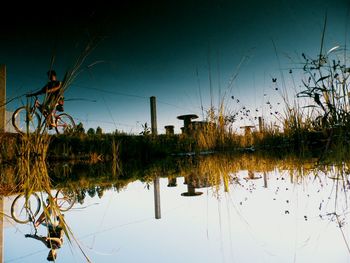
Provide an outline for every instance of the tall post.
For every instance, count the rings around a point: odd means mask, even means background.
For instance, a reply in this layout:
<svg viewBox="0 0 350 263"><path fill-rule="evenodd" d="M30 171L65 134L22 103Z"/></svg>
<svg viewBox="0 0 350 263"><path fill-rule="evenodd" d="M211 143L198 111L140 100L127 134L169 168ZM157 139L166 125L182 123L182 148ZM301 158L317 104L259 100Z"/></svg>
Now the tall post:
<svg viewBox="0 0 350 263"><path fill-rule="evenodd" d="M0 65L0 132L5 132L6 130L6 106L4 105L6 102L6 65Z"/></svg>
<svg viewBox="0 0 350 263"><path fill-rule="evenodd" d="M154 195L155 213L155 219L159 219L161 218L161 214L160 197L160 191L159 176L156 176L154 179Z"/></svg>
<svg viewBox="0 0 350 263"><path fill-rule="evenodd" d="M258 117L259 125L259 132L262 133L263 131L263 121L262 117Z"/></svg>
<svg viewBox="0 0 350 263"><path fill-rule="evenodd" d="M157 135L157 124L156 107L156 98L157 97L153 96L151 97L150 98L151 117L151 127L152 135Z"/></svg>
<svg viewBox="0 0 350 263"><path fill-rule="evenodd" d="M4 226L4 197L2 196L0 196L0 263L3 263L4 261L4 234L3 230Z"/></svg>

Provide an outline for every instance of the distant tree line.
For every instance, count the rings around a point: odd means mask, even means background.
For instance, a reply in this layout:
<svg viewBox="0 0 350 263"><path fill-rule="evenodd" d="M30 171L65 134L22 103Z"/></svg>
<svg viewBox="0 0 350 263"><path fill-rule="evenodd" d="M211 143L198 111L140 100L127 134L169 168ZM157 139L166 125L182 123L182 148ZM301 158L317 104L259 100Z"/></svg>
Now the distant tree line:
<svg viewBox="0 0 350 263"><path fill-rule="evenodd" d="M89 128L86 132L82 122L80 122L76 127L76 131L75 129L76 134L85 134L89 136L95 136L95 135L99 136L106 133L103 132L103 130L99 125L96 129L92 128ZM115 134L124 134L124 132L120 131L117 128L114 133Z"/></svg>

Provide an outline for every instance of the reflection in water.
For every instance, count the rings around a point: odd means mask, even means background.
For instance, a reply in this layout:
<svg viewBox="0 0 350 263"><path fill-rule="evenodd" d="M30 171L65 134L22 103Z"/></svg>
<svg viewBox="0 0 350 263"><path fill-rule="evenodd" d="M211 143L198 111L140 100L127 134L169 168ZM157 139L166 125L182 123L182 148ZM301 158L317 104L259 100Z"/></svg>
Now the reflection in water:
<svg viewBox="0 0 350 263"><path fill-rule="evenodd" d="M177 185L177 178L172 176L168 176L168 182L167 186L170 187L176 187Z"/></svg>
<svg viewBox="0 0 350 263"><path fill-rule="evenodd" d="M29 223L33 225L34 234L25 234L25 238L30 238L41 241L49 250L47 257L47 261L55 261L57 257L57 249L61 248L63 244L63 239L65 234L70 241L72 237L72 233L68 226L63 213L71 209L73 206L76 200L75 196L71 193L67 193L63 190L59 190L53 195L52 191L48 193L43 192L39 195L35 193L28 197L21 194L15 198L11 206L11 211L12 219L21 224ZM46 229L46 235L38 235L38 233L42 228ZM41 204L45 204L41 214L37 217ZM45 196L45 203L43 201Z"/></svg>
<svg viewBox="0 0 350 263"><path fill-rule="evenodd" d="M43 236L37 235L37 233L31 234L26 234L25 237L28 238L32 238L40 241L44 243L44 244L49 250L49 252L47 258L48 261L55 261L57 257L57 249L60 249L63 243L64 232L63 227L64 229L64 225L61 220L59 216L55 217L57 218L54 217L50 220L45 220L45 218L42 218L42 222L38 221L37 220L36 225L40 223L44 225L47 229L47 235Z"/></svg>
<svg viewBox="0 0 350 263"><path fill-rule="evenodd" d="M195 190L200 187L200 177L198 177L194 174L192 173L186 177L185 178L184 184L187 184L187 192L182 193L181 195L184 196L196 196L201 195L204 193L202 192L196 192Z"/></svg>
<svg viewBox="0 0 350 263"><path fill-rule="evenodd" d="M267 188L268 187L267 180L268 180L267 177L267 173L265 172L263 172L264 184L264 188Z"/></svg>
<svg viewBox="0 0 350 263"><path fill-rule="evenodd" d="M0 263L3 263L4 257L4 232L3 234L4 226L4 205L3 196L0 196Z"/></svg>
<svg viewBox="0 0 350 263"><path fill-rule="evenodd" d="M31 238L43 242L49 250L46 259L49 261L55 261L57 257L57 249L62 247L64 234L71 243L74 239L74 236L66 221L65 221L63 212L70 210L73 206L76 200L76 196L71 190L65 189L61 189L57 191L52 191L51 180L47 172L46 163L39 158L32 160L22 158L18 160L15 174L11 173L12 183L16 186L11 189L5 187L1 187L4 195L11 196L16 195L12 202L10 212L13 222L30 225L31 227L30 233L24 234L24 238ZM38 234L44 228L45 235ZM82 251L87 261L90 261L83 251Z"/></svg>
<svg viewBox="0 0 350 263"><path fill-rule="evenodd" d="M245 177L245 179L250 180L255 180L263 178L260 176L256 176L254 172L250 170L248 172L248 177Z"/></svg>
<svg viewBox="0 0 350 263"><path fill-rule="evenodd" d="M30 238L41 241L49 250L47 257L47 261L55 261L57 257L57 249L62 247L64 234L71 240L72 233L68 226L66 221L65 221L63 212L70 210L73 206L76 200L75 194L62 189L54 192L50 191L50 192L33 193L29 196L25 196L24 194L19 194L13 201L11 207L11 215L13 220L20 224L26 224L28 223L32 225L32 234L25 234L25 238ZM41 231L41 228L46 229L47 235L38 235L37 233ZM41 214L38 216L42 204L44 205Z"/></svg>
<svg viewBox="0 0 350 263"><path fill-rule="evenodd" d="M204 156L184 158L171 158L158 163L145 164L139 167L123 165L123 170L116 176L112 175L113 166L99 164L87 166L70 164L51 166L50 171L57 171L49 176L54 179L52 188L59 186L76 194L78 212L59 217L52 216L51 224L60 224L60 219L71 218L75 229L79 230L78 238L84 243L82 253L87 250L92 253L92 261L97 262L133 262L142 261L192 262L196 261L209 262L223 261L228 262L284 262L288 261L307 262L324 258L324 245L316 236L324 233L320 229L331 222L335 230L325 238L325 244L330 246L330 253L336 261L349 261L347 215L349 211L347 206L349 185L349 163L345 162L319 165L314 159L301 160L290 156L283 159L247 154L242 156L228 155ZM187 261L178 256L154 258L148 252L151 246L160 246L165 253L175 245L179 248L179 254L186 254ZM63 221L62 231L67 239L75 240L66 222ZM208 252L207 257L198 258L198 253L193 252L202 249L206 244L214 257ZM63 262L70 262L63 245L59 253L64 255L57 258ZM43 242L51 230L45 226L39 225L47 231L37 235ZM161 216L160 197L160 190L162 190L162 202L164 207ZM186 240L182 240L183 234L194 233ZM212 211L209 204L215 204L218 208ZM134 252L136 247L141 257L137 258ZM199 196L196 198L182 198L178 196ZM148 186L154 184L153 194ZM253 244L256 253L250 253ZM159 240L169 240L163 245ZM51 194L53 207L55 196ZM344 251L348 253L339 260L339 255L345 255ZM228 215L224 216L223 210L227 210ZM202 242L200 246L196 247L196 242ZM313 246L318 246L323 249L318 250ZM206 187L206 191L197 190ZM203 208L203 199L207 203ZM58 208L57 214L62 215ZM16 257L12 254L9 259Z"/></svg>
<svg viewBox="0 0 350 263"><path fill-rule="evenodd" d="M161 218L161 214L160 197L160 189L159 180L159 176L156 176L154 179L154 197L155 215L155 219L159 219Z"/></svg>

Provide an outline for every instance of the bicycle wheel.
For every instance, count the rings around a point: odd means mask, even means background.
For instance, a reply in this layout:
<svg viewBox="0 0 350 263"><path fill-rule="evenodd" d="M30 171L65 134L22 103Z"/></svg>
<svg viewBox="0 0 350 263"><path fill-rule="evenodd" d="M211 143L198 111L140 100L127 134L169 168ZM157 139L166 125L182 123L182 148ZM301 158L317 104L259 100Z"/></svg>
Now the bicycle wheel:
<svg viewBox="0 0 350 263"><path fill-rule="evenodd" d="M76 201L76 196L73 192L69 192L60 190L58 190L55 196L56 202L59 209L63 212L67 211L72 208Z"/></svg>
<svg viewBox="0 0 350 263"><path fill-rule="evenodd" d="M72 117L69 115L65 113L63 113L56 116L56 127L55 127L57 134L61 134L68 133L74 130L75 128L75 123Z"/></svg>
<svg viewBox="0 0 350 263"><path fill-rule="evenodd" d="M41 202L39 197L36 193L32 193L27 199L23 194L18 195L14 200L11 206L11 215L14 220L19 223L24 224L35 220L35 216L37 215L40 210L41 206Z"/></svg>
<svg viewBox="0 0 350 263"><path fill-rule="evenodd" d="M12 116L12 124L17 132L22 133L20 134L28 133L26 132L31 133L35 132L39 128L41 121L40 115L36 112L32 113L28 112L28 111L26 106L22 106L15 111Z"/></svg>

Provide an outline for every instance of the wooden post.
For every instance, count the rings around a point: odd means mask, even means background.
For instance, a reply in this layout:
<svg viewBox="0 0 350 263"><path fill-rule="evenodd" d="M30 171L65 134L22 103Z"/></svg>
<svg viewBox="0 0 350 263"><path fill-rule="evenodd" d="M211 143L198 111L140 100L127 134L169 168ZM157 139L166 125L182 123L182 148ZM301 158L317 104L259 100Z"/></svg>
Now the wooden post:
<svg viewBox="0 0 350 263"><path fill-rule="evenodd" d="M154 195L155 213L155 219L159 219L161 218L161 214L160 197L160 189L159 180L159 176L156 176L154 179Z"/></svg>
<svg viewBox="0 0 350 263"><path fill-rule="evenodd" d="M151 127L152 135L157 135L157 124L156 107L156 98L157 97L153 96L151 97L150 98L151 117Z"/></svg>
<svg viewBox="0 0 350 263"><path fill-rule="evenodd" d="M0 105L0 132L5 132L6 130L6 105L3 104L7 103L6 102L6 65L0 65ZM1 105L5 105L4 106L1 106Z"/></svg>

